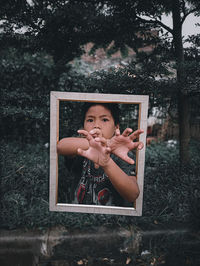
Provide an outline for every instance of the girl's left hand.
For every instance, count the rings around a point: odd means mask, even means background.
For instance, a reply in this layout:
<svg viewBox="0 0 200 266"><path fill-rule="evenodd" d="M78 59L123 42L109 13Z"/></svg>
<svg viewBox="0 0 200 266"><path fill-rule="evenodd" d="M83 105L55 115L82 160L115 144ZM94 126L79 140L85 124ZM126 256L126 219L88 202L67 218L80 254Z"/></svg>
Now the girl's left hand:
<svg viewBox="0 0 200 266"><path fill-rule="evenodd" d="M133 140L138 139L139 139L139 135L143 133L144 131L139 129L133 132L134 131L130 128L126 128L122 134L120 134L120 130L118 129L116 129L115 136L114 136L109 140L107 141L107 145L110 149L110 152L114 154L130 164L134 164L134 160L132 159L128 156L128 152L134 149L136 149L140 150L143 148L144 144L142 142L136 141L138 142L133 142Z"/></svg>

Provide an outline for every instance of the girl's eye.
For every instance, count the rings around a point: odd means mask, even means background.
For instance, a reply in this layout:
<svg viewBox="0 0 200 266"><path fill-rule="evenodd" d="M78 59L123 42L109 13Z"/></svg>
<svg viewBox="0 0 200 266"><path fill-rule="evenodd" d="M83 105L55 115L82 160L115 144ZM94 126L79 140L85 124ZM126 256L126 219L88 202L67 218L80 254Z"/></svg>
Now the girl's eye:
<svg viewBox="0 0 200 266"><path fill-rule="evenodd" d="M103 118L103 122L105 122L110 121L106 118Z"/></svg>
<svg viewBox="0 0 200 266"><path fill-rule="evenodd" d="M87 122L91 122L89 123L93 122L93 119L87 119Z"/></svg>

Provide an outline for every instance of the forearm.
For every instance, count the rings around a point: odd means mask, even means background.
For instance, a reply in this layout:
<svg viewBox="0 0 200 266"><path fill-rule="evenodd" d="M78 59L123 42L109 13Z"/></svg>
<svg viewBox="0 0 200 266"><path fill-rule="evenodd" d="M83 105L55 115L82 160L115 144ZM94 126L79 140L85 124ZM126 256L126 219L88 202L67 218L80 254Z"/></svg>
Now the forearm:
<svg viewBox="0 0 200 266"><path fill-rule="evenodd" d="M109 178L111 182L115 188L123 198L130 202L133 202L139 195L139 190L137 182L135 177L133 176L128 176L111 158L106 166L102 167Z"/></svg>
<svg viewBox="0 0 200 266"><path fill-rule="evenodd" d="M89 147L88 140L85 138L73 137L69 137L71 138L64 138L59 141L57 145L57 150L58 154L68 156L76 156L77 154L77 149L80 148L84 150L87 150Z"/></svg>

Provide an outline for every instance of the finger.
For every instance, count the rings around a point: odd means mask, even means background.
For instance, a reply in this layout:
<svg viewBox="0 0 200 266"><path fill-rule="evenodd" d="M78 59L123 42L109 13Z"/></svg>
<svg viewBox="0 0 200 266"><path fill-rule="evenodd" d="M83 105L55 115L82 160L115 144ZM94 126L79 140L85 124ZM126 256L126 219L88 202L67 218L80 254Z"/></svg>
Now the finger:
<svg viewBox="0 0 200 266"><path fill-rule="evenodd" d="M135 164L135 161L129 157L127 157L125 161L130 164Z"/></svg>
<svg viewBox="0 0 200 266"><path fill-rule="evenodd" d="M138 149L141 150L144 146L143 142L139 142Z"/></svg>
<svg viewBox="0 0 200 266"><path fill-rule="evenodd" d="M115 131L115 135L118 136L120 135L120 131L118 127Z"/></svg>
<svg viewBox="0 0 200 266"><path fill-rule="evenodd" d="M87 152L79 148L77 150L78 155L82 156L87 158Z"/></svg>
<svg viewBox="0 0 200 266"><path fill-rule="evenodd" d="M133 145L134 146L133 149L136 149L141 150L144 146L143 142L134 142Z"/></svg>
<svg viewBox="0 0 200 266"><path fill-rule="evenodd" d="M110 154L111 150L110 147L106 147L105 152L106 154Z"/></svg>
<svg viewBox="0 0 200 266"><path fill-rule="evenodd" d="M78 130L77 132L80 134L84 135L89 142L92 138L92 137L86 130Z"/></svg>
<svg viewBox="0 0 200 266"><path fill-rule="evenodd" d="M134 164L136 162L134 160L129 157L124 155L124 156L121 157L121 159L122 159L128 163L130 164Z"/></svg>
<svg viewBox="0 0 200 266"><path fill-rule="evenodd" d="M122 134L124 137L128 137L129 135L132 131L132 129L131 128L126 128L123 132Z"/></svg>
<svg viewBox="0 0 200 266"><path fill-rule="evenodd" d="M101 137L99 137L95 138L95 141L100 142L101 142L102 145L105 146L107 145L107 140L105 138Z"/></svg>
<svg viewBox="0 0 200 266"><path fill-rule="evenodd" d="M93 137L97 137L97 136L101 137L102 135L102 134L101 130L96 128L97 129L94 129L89 132Z"/></svg>
<svg viewBox="0 0 200 266"><path fill-rule="evenodd" d="M144 131L144 130L139 129L135 131L129 136L131 140L133 140L139 138L139 135L145 132Z"/></svg>
<svg viewBox="0 0 200 266"><path fill-rule="evenodd" d="M86 130L80 129L77 131L79 134L87 135L88 133Z"/></svg>

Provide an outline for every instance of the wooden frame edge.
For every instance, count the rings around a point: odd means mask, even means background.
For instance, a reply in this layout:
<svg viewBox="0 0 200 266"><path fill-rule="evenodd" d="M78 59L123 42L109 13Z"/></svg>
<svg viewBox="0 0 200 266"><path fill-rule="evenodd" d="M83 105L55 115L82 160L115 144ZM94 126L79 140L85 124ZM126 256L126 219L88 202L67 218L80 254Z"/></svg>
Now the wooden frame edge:
<svg viewBox="0 0 200 266"><path fill-rule="evenodd" d="M145 95L137 95L115 94L82 93L74 92L66 92L52 91L50 97L50 166L50 174L49 197L49 211L56 211L89 213L110 214L122 215L137 216L142 216L143 195L144 173L146 143L147 117L149 96ZM56 149L56 146L59 139L59 101L66 101L99 102L111 102L120 103L139 104L139 111L138 128L144 129L144 133L140 137L140 141L144 142L144 148L140 151L137 152L137 178L138 184L140 191L140 195L136 200L136 204L135 208L108 206L88 205L70 204L66 204L58 203L57 199L58 197L58 157Z"/></svg>

